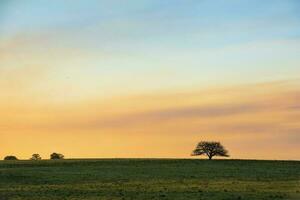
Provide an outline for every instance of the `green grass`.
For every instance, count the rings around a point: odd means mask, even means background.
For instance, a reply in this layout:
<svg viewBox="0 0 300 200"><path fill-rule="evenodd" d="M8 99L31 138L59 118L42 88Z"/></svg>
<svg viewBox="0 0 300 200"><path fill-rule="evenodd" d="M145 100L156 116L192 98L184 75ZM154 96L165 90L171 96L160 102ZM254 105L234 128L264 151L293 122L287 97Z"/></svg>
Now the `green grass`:
<svg viewBox="0 0 300 200"><path fill-rule="evenodd" d="M300 161L268 161L234 160L195 160L183 159L179 160L167 159L100 159L98 160L26 161L0 161L0 200L22 199L31 200L70 200L85 199L89 200L93 199L97 200L106 199L135 199L146 200L150 199L191 200L253 200L300 199Z"/></svg>

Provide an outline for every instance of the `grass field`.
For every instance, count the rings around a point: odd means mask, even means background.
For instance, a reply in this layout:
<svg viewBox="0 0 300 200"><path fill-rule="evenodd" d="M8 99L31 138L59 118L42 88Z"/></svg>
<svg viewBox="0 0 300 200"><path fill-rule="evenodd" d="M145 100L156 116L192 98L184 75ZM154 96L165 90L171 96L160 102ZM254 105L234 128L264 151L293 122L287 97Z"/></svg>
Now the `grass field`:
<svg viewBox="0 0 300 200"><path fill-rule="evenodd" d="M183 159L179 160L167 159L104 159L102 160L70 160L52 161L48 160L42 161L0 161L0 199L5 200L18 199L35 200L92 199L135 199L146 200L151 199L206 200L262 200L291 199L300 200L300 161L262 161L240 160L195 160Z"/></svg>

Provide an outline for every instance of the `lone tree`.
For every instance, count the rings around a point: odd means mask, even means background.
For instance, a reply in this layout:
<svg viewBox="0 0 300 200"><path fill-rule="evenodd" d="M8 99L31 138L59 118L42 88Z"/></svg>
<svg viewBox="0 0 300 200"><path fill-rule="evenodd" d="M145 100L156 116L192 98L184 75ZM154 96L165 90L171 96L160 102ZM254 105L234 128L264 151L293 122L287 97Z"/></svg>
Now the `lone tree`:
<svg viewBox="0 0 300 200"><path fill-rule="evenodd" d="M50 159L55 160L60 159L64 159L64 155L59 153L53 153L50 155Z"/></svg>
<svg viewBox="0 0 300 200"><path fill-rule="evenodd" d="M204 155L208 156L209 160L211 160L214 156L218 156L229 157L228 152L223 146L220 142L216 142L212 141L213 142L204 141L200 141L202 142L199 142L195 149L192 153L191 155L193 156Z"/></svg>
<svg viewBox="0 0 300 200"><path fill-rule="evenodd" d="M6 160L18 160L16 156L8 155L10 156L7 156L3 159Z"/></svg>
<svg viewBox="0 0 300 200"><path fill-rule="evenodd" d="M38 154L33 154L31 158L29 159L33 160L38 161L36 160L41 160L42 159L40 155Z"/></svg>

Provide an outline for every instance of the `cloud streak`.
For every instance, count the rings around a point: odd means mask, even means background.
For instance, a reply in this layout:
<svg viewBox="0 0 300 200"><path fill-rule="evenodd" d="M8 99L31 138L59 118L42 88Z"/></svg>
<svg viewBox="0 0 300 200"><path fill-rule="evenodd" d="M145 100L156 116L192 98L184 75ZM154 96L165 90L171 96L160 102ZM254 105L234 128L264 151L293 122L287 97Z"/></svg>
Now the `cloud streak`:
<svg viewBox="0 0 300 200"><path fill-rule="evenodd" d="M132 145L150 145L150 143L156 143L161 151L160 155L181 157L189 154L190 148L196 142L201 139L216 140L221 140L234 151L233 156L238 157L257 156L261 158L272 158L277 152L266 154L259 151L267 152L275 146L289 148L291 152L300 144L299 137L300 124L298 119L300 115L299 98L300 93L297 81L282 81L269 83L200 90L150 94L127 97L117 97L105 100L96 98L89 101L75 102L68 105L48 102L32 104L26 103L15 105L16 102L5 104L8 109L1 105L2 110L0 124L1 137L3 137L2 143L13 138L31 143L27 136L35 135L36 142L43 144L45 139L50 141L55 137L62 137L61 146L70 146L70 151L73 144L83 145L82 140L91 143L94 149L97 145L94 138L101 138L99 142L108 149L118 147L114 145ZM174 148L175 143L181 147L183 152L166 153L167 149ZM293 157L288 153L281 154L281 158L295 158L298 154L293 153ZM258 147L251 155L244 154L254 146ZM269 148L262 145L263 141L271 141ZM143 150L145 155L151 150L147 148ZM50 142L48 148L57 144ZM128 154L132 150L128 146ZM108 146L104 141L110 141ZM6 142L2 145L10 144Z"/></svg>

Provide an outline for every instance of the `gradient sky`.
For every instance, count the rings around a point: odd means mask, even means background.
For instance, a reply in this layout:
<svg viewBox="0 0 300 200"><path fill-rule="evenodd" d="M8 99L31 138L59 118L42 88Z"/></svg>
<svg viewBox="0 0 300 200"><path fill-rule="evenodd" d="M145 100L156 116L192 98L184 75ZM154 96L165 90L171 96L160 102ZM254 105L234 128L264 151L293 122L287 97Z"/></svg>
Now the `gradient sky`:
<svg viewBox="0 0 300 200"><path fill-rule="evenodd" d="M55 151L62 153L67 157L174 157L187 158L199 140L219 140L226 146L233 158L280 159L300 159L300 4L298 0L220 0L216 1L204 0L163 0L128 0L102 1L40 0L34 1L2 0L0 7L0 157L11 154L23 159L28 158L34 153L39 153L45 158Z"/></svg>

